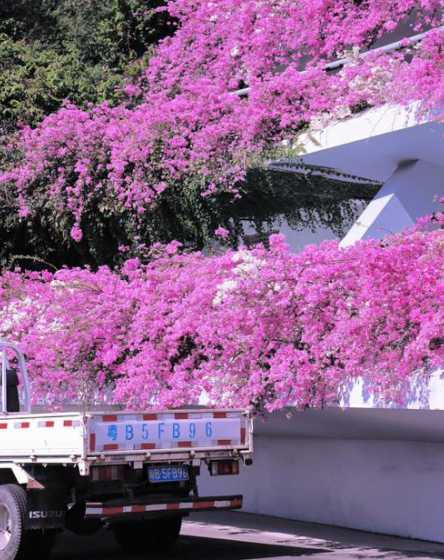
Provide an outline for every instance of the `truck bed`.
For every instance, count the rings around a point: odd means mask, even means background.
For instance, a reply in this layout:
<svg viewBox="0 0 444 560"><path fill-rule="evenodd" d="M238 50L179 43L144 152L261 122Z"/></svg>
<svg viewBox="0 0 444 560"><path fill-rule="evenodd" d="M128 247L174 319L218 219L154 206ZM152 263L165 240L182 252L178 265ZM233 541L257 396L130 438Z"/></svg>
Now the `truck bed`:
<svg viewBox="0 0 444 560"><path fill-rule="evenodd" d="M124 412L108 411L83 413L79 412L57 412L33 414L9 414L0 416L0 462L78 464L82 474L87 474L91 464L117 462L160 462L164 461L213 458L221 458L252 453L252 420L245 411L233 410L188 409L153 412Z"/></svg>

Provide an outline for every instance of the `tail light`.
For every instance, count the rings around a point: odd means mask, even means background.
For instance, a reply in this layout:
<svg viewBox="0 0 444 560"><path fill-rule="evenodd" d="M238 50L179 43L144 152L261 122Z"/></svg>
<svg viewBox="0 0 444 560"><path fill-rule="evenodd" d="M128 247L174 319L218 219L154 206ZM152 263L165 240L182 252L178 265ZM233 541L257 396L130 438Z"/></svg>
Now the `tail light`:
<svg viewBox="0 0 444 560"><path fill-rule="evenodd" d="M239 475L239 461L214 461L210 463L209 469L211 476L224 475Z"/></svg>
<svg viewBox="0 0 444 560"><path fill-rule="evenodd" d="M124 465L114 465L110 466L93 466L91 469L91 480L95 482L102 481L108 481L123 480L125 467Z"/></svg>

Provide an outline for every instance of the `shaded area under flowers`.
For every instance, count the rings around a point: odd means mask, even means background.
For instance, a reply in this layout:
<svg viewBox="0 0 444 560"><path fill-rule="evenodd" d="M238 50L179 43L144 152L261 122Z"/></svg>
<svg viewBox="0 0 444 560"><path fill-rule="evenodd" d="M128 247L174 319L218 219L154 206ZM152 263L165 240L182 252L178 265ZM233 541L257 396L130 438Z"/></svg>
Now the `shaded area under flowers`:
<svg viewBox="0 0 444 560"><path fill-rule="evenodd" d="M95 268L101 265L117 266L131 256L144 254L152 243L167 243L172 239L179 240L187 249L200 250L214 245L215 231L221 225L230 233L225 242L234 249L241 244L267 240L269 234L275 232L285 223L294 231L328 231L337 238L343 237L359 213L364 203L377 192L379 185L370 183L355 185L352 181L327 179L314 174L306 176L257 168L249 171L244 182L238 187L242 192L241 198L233 200L231 196L222 194L205 199L194 185L178 189L172 188L141 216L136 217L129 211L113 211L104 200L97 200L83 215L84 233L79 243L70 236L71 222L64 220L54 221L44 193L34 195L32 216L25 221L18 216L17 200L7 189L0 187L0 266L7 268L21 267L37 270L50 266L54 267L90 265ZM97 211L96 204L101 206L102 212Z"/></svg>

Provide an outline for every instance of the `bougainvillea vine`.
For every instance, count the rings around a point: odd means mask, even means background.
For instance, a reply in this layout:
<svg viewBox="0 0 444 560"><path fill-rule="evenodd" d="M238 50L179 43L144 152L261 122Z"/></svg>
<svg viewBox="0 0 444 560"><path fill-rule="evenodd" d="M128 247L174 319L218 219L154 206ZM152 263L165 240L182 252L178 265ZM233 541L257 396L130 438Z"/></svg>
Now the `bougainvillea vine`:
<svg viewBox="0 0 444 560"><path fill-rule="evenodd" d="M173 184L183 184L193 176L200 183L203 196L222 191L235 193L250 161L284 140L293 141L300 127L321 116L340 117L369 104L422 102L422 110L441 108L444 102L444 38L442 0L300 0L270 0L266 2L229 0L205 1L171 0L167 8L179 24L176 33L162 42L151 59L140 83L127 85L128 102L113 109L105 104L84 111L70 104L46 118L36 129L25 129L17 142L23 157L0 176L0 182L16 190L22 217L32 213L32 201L37 192L43 192L56 217L68 218L72 223L72 237L79 241L82 236L82 215L86 207L125 208L141 214ZM381 52L360 58L361 53L377 45L378 39L405 25L407 35L434 27L424 40L409 47L409 40L405 39L401 50L387 55ZM326 70L325 64L342 56L350 61L338 72ZM235 91L247 85L251 88L248 96L234 95Z"/></svg>
<svg viewBox="0 0 444 560"><path fill-rule="evenodd" d="M259 246L213 256L178 253L178 243L153 248L153 259L147 266L132 258L117 272L104 267L95 272L85 269L27 273L9 272L0 277L0 336L18 341L28 357L35 399L56 405L74 399L113 401L132 407L176 406L201 401L219 405L252 406L257 410L273 410L288 405L303 407L336 405L356 378L364 378L369 393L381 403L402 405L408 400L411 375L417 372L423 380L444 360L444 229L418 229L381 240L364 241L344 251L334 241L308 247L299 254L292 254L281 235L272 236L270 249Z"/></svg>

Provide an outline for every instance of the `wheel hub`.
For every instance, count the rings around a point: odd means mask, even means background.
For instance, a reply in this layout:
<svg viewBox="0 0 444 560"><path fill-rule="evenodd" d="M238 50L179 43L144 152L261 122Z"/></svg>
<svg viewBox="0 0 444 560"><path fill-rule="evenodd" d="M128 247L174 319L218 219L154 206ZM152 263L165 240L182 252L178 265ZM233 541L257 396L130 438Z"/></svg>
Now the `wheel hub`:
<svg viewBox="0 0 444 560"><path fill-rule="evenodd" d="M8 508L4 504L0 504L0 551L4 550L8 545L12 535L11 532L11 519L10 514Z"/></svg>

